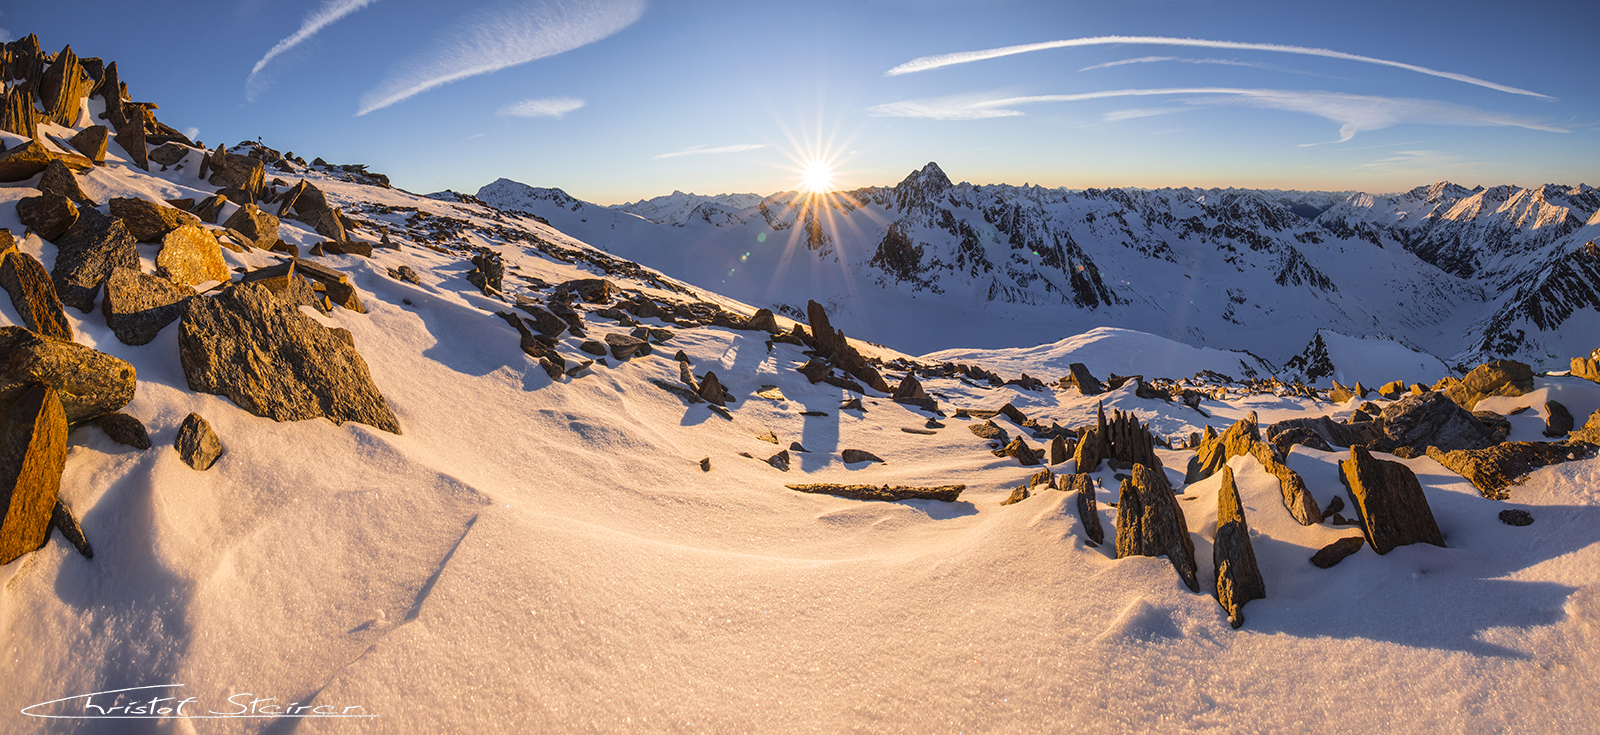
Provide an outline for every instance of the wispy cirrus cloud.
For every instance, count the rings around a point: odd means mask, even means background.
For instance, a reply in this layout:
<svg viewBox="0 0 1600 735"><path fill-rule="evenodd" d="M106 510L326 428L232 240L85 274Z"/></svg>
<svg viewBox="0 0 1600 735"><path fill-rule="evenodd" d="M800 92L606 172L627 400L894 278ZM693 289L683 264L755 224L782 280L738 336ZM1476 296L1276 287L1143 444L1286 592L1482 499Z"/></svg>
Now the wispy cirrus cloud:
<svg viewBox="0 0 1600 735"><path fill-rule="evenodd" d="M766 148L767 144L736 144L716 147L707 147L703 145L693 146L684 150L660 154L652 157L654 159L660 159L694 155L734 153Z"/></svg>
<svg viewBox="0 0 1600 735"><path fill-rule="evenodd" d="M547 0L535 2L514 2L473 12L440 33L421 54L393 68L384 81L360 99L358 117L446 84L559 54L604 39L635 23L645 10L645 0Z"/></svg>
<svg viewBox="0 0 1600 735"><path fill-rule="evenodd" d="M1134 64L1170 62L1203 65L1220 65L1268 69L1273 69L1269 65L1225 59L1189 58L1170 56L1145 56L1102 63L1081 68L1080 72Z"/></svg>
<svg viewBox="0 0 1600 735"><path fill-rule="evenodd" d="M1457 73L1437 70L1417 65L1313 47L1150 36L1103 36L1018 45L991 49L920 57L885 71L885 76L893 76L1043 50L1060 48L1123 44L1158 45L1285 53L1328 58L1386 66L1452 80L1508 93L1550 99L1554 97Z"/></svg>
<svg viewBox="0 0 1600 735"><path fill-rule="evenodd" d="M254 65L246 81L246 100L253 101L266 86L265 82L259 75L270 61L312 37L329 25L377 1L378 0L329 0L307 15L296 32L278 42Z"/></svg>
<svg viewBox="0 0 1600 735"><path fill-rule="evenodd" d="M1553 132L1571 132L1535 119L1487 111L1435 100L1382 97L1313 91L1201 87L1197 88L1128 89L1074 94L980 98L971 95L897 102L868 108L867 112L875 116L918 117L945 120L969 120L1023 115L1016 107L1045 103L1074 102L1109 98L1183 95L1190 96L1184 102L1191 105L1226 105L1273 109L1311 114L1340 124L1340 142L1347 141L1358 132L1382 129L1399 123L1414 123L1473 126L1511 126Z"/></svg>
<svg viewBox="0 0 1600 735"><path fill-rule="evenodd" d="M587 104L585 100L569 97L556 97L525 100L505 106L496 111L495 115L518 117L546 117L559 119L571 112L581 108Z"/></svg>

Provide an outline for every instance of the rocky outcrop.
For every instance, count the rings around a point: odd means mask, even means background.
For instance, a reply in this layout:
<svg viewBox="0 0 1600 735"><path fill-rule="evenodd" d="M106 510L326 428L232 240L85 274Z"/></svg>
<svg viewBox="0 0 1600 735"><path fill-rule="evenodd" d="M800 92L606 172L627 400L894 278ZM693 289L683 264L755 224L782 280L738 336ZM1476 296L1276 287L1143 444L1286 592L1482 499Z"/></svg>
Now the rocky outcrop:
<svg viewBox="0 0 1600 735"><path fill-rule="evenodd" d="M67 419L55 390L41 383L30 383L21 390L0 419L0 564L7 564L24 554L38 549L46 542L59 496L60 483L67 452Z"/></svg>
<svg viewBox="0 0 1600 735"><path fill-rule="evenodd" d="M1248 416L1234 423L1219 436L1213 434L1209 426L1196 450L1196 455L1191 460L1186 472L1185 483L1190 484L1207 478L1221 470L1231 457L1249 454L1252 445L1261 441L1255 412L1251 412Z"/></svg>
<svg viewBox="0 0 1600 735"><path fill-rule="evenodd" d="M183 422L175 438L174 447L183 461L193 469L199 471L206 471L217 461L223 450L220 441L209 423L198 414L191 412Z"/></svg>
<svg viewBox="0 0 1600 735"><path fill-rule="evenodd" d="M43 383L54 390L69 422L75 423L120 409L134 398L137 373L132 365L120 359L76 343L42 336L22 327L0 327L0 411L10 405L33 383Z"/></svg>
<svg viewBox="0 0 1600 735"><path fill-rule="evenodd" d="M1093 479L1084 474L1060 475L1058 482L1061 490L1071 493L1089 545L1098 546L1104 542L1102 525L1098 513L1098 508Z"/></svg>
<svg viewBox="0 0 1600 735"><path fill-rule="evenodd" d="M1586 442L1507 442L1483 449L1446 451L1430 447L1426 455L1470 481L1483 497L1498 500L1510 499L1510 487L1522 485L1530 473L1542 467L1568 462L1593 458L1599 448Z"/></svg>
<svg viewBox="0 0 1600 735"><path fill-rule="evenodd" d="M325 416L337 424L352 420L399 434L399 423L372 380L366 363L351 344L309 316L275 298L266 287L250 282L228 287L215 297L190 299L181 318L179 337L180 358L190 389L223 396L253 414L281 421L296 421Z"/></svg>
<svg viewBox="0 0 1600 735"><path fill-rule="evenodd" d="M865 359L848 341L842 331L831 327L824 307L814 301L808 301L808 317L812 330L812 339L817 353L843 372L859 380L867 386L883 393L889 393L890 389L876 368L867 363Z"/></svg>
<svg viewBox="0 0 1600 735"><path fill-rule="evenodd" d="M107 279L105 286L106 292L101 304L101 310L107 324L120 341L129 345L143 345L153 340L160 330L180 317L188 299L195 297L195 291L187 286L175 284L166 279L125 268L115 268Z"/></svg>
<svg viewBox="0 0 1600 735"><path fill-rule="evenodd" d="M21 224L31 229L42 238L53 242L70 228L77 220L79 214L78 209L71 200L62 195L45 195L24 198L17 201L16 210Z"/></svg>
<svg viewBox="0 0 1600 735"><path fill-rule="evenodd" d="M1502 359L1479 365L1457 383L1444 390L1448 398L1467 411L1472 411L1478 401L1491 396L1520 396L1532 391L1534 386L1531 367L1525 363Z"/></svg>
<svg viewBox="0 0 1600 735"><path fill-rule="evenodd" d="M136 240L142 242L156 242L168 233L184 225L199 225L199 219L193 215L177 208L142 198L112 198L109 205L112 216L120 218L130 235Z"/></svg>
<svg viewBox="0 0 1600 735"><path fill-rule="evenodd" d="M1342 461L1340 477L1360 521L1367 541L1379 555L1386 554L1395 547L1417 543L1429 543L1443 548L1444 541L1423 491L1414 473L1402 463L1375 459L1364 446L1351 447L1351 458Z"/></svg>
<svg viewBox="0 0 1600 735"><path fill-rule="evenodd" d="M1432 446L1445 451L1486 448L1498 442L1501 437L1444 393L1434 391L1419 395L1411 395L1385 407L1382 413L1382 440L1373 443L1374 448L1389 451L1405 446L1418 456Z"/></svg>
<svg viewBox="0 0 1600 735"><path fill-rule="evenodd" d="M879 485L833 484L809 483L811 484L790 484L785 487L799 492L828 494L851 499L895 502L910 499L928 499L954 503L966 488L964 484L922 487Z"/></svg>
<svg viewBox="0 0 1600 735"><path fill-rule="evenodd" d="M1132 468L1132 477L1123 481L1118 505L1116 542L1117 559L1138 555L1167 557L1187 587L1194 592L1200 592L1192 540L1189 536L1185 517L1162 470L1135 464Z"/></svg>
<svg viewBox="0 0 1600 735"><path fill-rule="evenodd" d="M49 275L40 262L29 254L8 246L0 250L0 285L8 294L24 326L40 335L71 342L73 333ZM8 230L2 239L9 243L10 237Z"/></svg>
<svg viewBox="0 0 1600 735"><path fill-rule="evenodd" d="M1336 421L1326 416L1311 418L1293 419L1277 422L1268 426L1265 432L1267 439L1283 454L1287 454L1289 445L1301 444L1325 451L1331 451L1333 447L1345 448L1359 444L1371 445L1381 440L1383 436L1381 424L1375 421L1348 423Z"/></svg>
<svg viewBox="0 0 1600 735"><path fill-rule="evenodd" d="M1097 418L1095 427L1083 430L1078 442L1076 453L1078 472L1092 472L1101 460L1109 460L1117 467L1125 469L1134 465L1143 465L1159 471L1162 465L1154 452L1154 437L1145 425L1140 423L1136 415L1130 412L1113 411L1111 419L1107 421L1102 404L1097 408Z"/></svg>
<svg viewBox="0 0 1600 735"><path fill-rule="evenodd" d="M134 240L119 218L100 214L97 210L86 208L81 210L76 221L56 242L58 250L51 276L58 296L64 305L73 307L86 314L92 312L101 286L114 267L139 269L139 259Z"/></svg>
<svg viewBox="0 0 1600 735"><path fill-rule="evenodd" d="M1225 466L1221 471L1222 478L1218 496L1218 518L1213 550L1214 572L1214 595L1228 615L1231 626L1236 629L1244 623L1242 608L1248 601L1266 598L1265 587L1251 543L1248 525L1231 469Z"/></svg>

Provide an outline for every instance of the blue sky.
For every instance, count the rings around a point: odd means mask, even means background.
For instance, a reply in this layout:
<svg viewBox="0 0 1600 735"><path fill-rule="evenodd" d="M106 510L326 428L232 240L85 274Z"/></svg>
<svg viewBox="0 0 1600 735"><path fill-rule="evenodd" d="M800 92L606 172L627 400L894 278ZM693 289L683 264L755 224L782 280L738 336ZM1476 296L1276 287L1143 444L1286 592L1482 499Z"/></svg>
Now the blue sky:
<svg viewBox="0 0 1600 735"><path fill-rule="evenodd" d="M798 187L806 161L826 158L839 188L894 183L931 159L957 181L1084 187L1232 186L1388 192L1446 179L1464 184L1600 183L1599 4L1592 1L1511 3L1225 2L1154 0L1112 3L897 0L786 3L647 0L293 0L90 4L91 12L65 12L50 2L0 4L0 26L12 37L34 31L51 52L70 42L77 54L115 60L135 100L160 103L159 118L214 145L259 137L274 148L340 163L362 162L410 191L471 190L502 176L607 204L680 191L768 193Z"/></svg>

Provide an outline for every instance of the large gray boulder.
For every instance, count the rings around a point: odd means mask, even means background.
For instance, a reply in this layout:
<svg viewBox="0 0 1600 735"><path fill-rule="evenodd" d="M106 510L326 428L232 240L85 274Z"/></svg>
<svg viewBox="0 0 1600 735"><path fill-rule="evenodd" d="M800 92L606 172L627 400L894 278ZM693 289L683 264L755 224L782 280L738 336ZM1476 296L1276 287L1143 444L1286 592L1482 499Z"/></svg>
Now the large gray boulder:
<svg viewBox="0 0 1600 735"><path fill-rule="evenodd" d="M139 270L139 263L136 242L119 218L101 214L93 208L83 208L73 225L55 241L59 251L51 274L57 293L63 304L77 309L86 314L92 312L101 286L113 268L121 267Z"/></svg>
<svg viewBox="0 0 1600 735"><path fill-rule="evenodd" d="M298 421L324 416L337 423L355 421L398 434L401 426L372 380L367 365L355 348L338 334L275 297L265 286L255 283L242 283L228 287L215 297L190 299L181 318L179 337L180 358L190 389L224 396L250 413L280 421Z"/></svg>
<svg viewBox="0 0 1600 735"><path fill-rule="evenodd" d="M107 325L121 342L130 345L142 345L151 342L161 330L181 316L187 300L195 296L195 291L187 286L176 284L162 277L149 275L128 268L116 268L106 280L106 292L100 306Z"/></svg>
<svg viewBox="0 0 1600 735"><path fill-rule="evenodd" d="M0 327L0 411L9 406L33 383L44 383L56 391L68 421L74 423L120 409L132 400L135 392L136 372L132 365L120 359L76 343L41 336L22 327Z"/></svg>
<svg viewBox="0 0 1600 735"><path fill-rule="evenodd" d="M1425 453L1429 446L1445 451L1468 449L1483 449L1498 443L1502 438L1492 429L1484 424L1442 392L1433 391L1419 395L1410 395L1383 408L1381 422L1382 440L1373 444L1375 448L1385 449L1408 447L1418 454Z"/></svg>

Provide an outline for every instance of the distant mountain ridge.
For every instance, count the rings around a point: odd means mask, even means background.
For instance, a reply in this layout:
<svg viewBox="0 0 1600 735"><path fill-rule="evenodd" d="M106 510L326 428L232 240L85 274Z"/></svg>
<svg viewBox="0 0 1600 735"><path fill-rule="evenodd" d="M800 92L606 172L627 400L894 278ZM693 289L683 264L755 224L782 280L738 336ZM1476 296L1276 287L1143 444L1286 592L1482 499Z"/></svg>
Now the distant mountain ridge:
<svg viewBox="0 0 1600 735"><path fill-rule="evenodd" d="M792 192L777 193L745 208L703 200L677 226L663 226L626 212L581 203L557 189L541 189L502 179L477 192L490 206L540 215L571 236L745 301L796 314L809 297L828 303L851 332L912 352L963 346L1005 347L1047 343L1098 325L1142 330L1196 346L1248 350L1280 365L1309 348L1321 329L1357 338L1389 339L1461 365L1504 356L1559 370L1566 355L1585 353L1600 342L1600 254L1586 244L1600 236L1600 190L1584 185L1465 187L1444 181L1397 194L1226 189L1050 189L1034 186L956 184L933 162L892 186L869 187L818 197ZM890 319L908 305L920 319Z"/></svg>
<svg viewBox="0 0 1600 735"><path fill-rule="evenodd" d="M613 209L637 215L658 224L682 224L695 214L697 209L708 204L720 209L737 210L750 208L760 203L765 197L752 193L736 193L713 195L699 195L675 190L672 194L639 201L609 206Z"/></svg>

